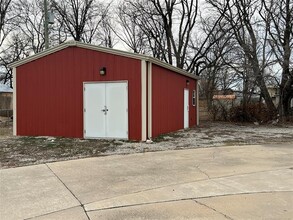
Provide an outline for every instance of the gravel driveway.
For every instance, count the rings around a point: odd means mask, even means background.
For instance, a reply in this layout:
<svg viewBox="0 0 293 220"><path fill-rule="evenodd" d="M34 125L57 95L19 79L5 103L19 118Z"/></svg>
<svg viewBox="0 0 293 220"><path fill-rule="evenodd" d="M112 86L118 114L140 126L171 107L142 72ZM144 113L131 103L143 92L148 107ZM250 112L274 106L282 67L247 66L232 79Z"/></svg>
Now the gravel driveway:
<svg viewBox="0 0 293 220"><path fill-rule="evenodd" d="M23 166L58 161L89 157L103 156L119 154L125 154L140 153L152 151L174 150L190 148L242 145L277 143L288 142L293 144L293 124L271 125L237 124L218 122L204 122L197 127L168 134L155 138L151 144L139 142L132 142L116 140L92 140L46 137L16 137L12 136L12 124L7 122L0 122L0 168L5 168Z"/></svg>

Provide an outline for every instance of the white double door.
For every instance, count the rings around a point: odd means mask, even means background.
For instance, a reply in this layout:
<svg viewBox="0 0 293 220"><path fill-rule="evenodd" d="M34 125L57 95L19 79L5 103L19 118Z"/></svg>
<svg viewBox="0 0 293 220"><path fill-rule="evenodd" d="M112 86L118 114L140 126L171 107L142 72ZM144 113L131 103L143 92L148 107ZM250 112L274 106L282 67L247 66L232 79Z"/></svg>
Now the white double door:
<svg viewBox="0 0 293 220"><path fill-rule="evenodd" d="M84 83L84 138L115 138L128 139L128 95L127 82L111 82L107 83Z"/></svg>

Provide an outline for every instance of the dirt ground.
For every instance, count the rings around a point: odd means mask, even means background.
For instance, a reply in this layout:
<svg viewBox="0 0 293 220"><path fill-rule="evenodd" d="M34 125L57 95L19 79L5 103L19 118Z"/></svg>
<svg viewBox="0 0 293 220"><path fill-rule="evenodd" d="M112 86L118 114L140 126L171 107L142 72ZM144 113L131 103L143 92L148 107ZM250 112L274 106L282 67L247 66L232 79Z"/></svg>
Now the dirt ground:
<svg viewBox="0 0 293 220"><path fill-rule="evenodd" d="M246 124L237 124L218 122L204 122L197 127L168 134L155 138L151 144L139 142L133 142L117 140L88 140L73 138L37 137L18 137L12 136L12 122L6 121L7 122L0 121L0 169L15 167L66 160L89 157L103 156L121 154L142 153L152 151L175 150L181 149L207 147L256 144L269 143L277 143L288 142L293 144L293 124L262 125Z"/></svg>

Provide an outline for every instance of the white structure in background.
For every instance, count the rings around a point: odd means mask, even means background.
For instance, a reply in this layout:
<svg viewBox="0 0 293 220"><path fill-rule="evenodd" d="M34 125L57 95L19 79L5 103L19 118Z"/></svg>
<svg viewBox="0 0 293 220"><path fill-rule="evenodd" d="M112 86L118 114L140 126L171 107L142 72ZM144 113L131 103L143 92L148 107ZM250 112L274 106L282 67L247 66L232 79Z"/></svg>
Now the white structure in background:
<svg viewBox="0 0 293 220"><path fill-rule="evenodd" d="M271 96L273 102L276 107L278 107L280 99L280 94L279 90L280 91L278 87L276 86L268 86L267 89L268 87L268 91L270 95L270 98Z"/></svg>
<svg viewBox="0 0 293 220"><path fill-rule="evenodd" d="M4 117L8 117L12 116L13 102L13 90L7 85L0 83L0 116Z"/></svg>

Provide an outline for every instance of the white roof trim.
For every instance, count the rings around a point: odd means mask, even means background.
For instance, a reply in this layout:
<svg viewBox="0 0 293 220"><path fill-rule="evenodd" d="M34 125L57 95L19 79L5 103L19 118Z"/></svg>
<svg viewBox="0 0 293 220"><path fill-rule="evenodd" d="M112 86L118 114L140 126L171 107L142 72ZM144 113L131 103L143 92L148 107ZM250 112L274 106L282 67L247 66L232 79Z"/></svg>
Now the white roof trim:
<svg viewBox="0 0 293 220"><path fill-rule="evenodd" d="M11 64L10 65L11 68L17 67L27 63L38 59L48 55L64 49L68 47L76 47L88 49L106 53L122 56L135 59L141 60L145 60L175 72L188 77L195 79L199 79L199 77L195 75L189 73L181 69L161 61L155 58L148 56L129 52L108 48L93 45L79 42L77 41L69 41L48 49L44 51L15 62Z"/></svg>

